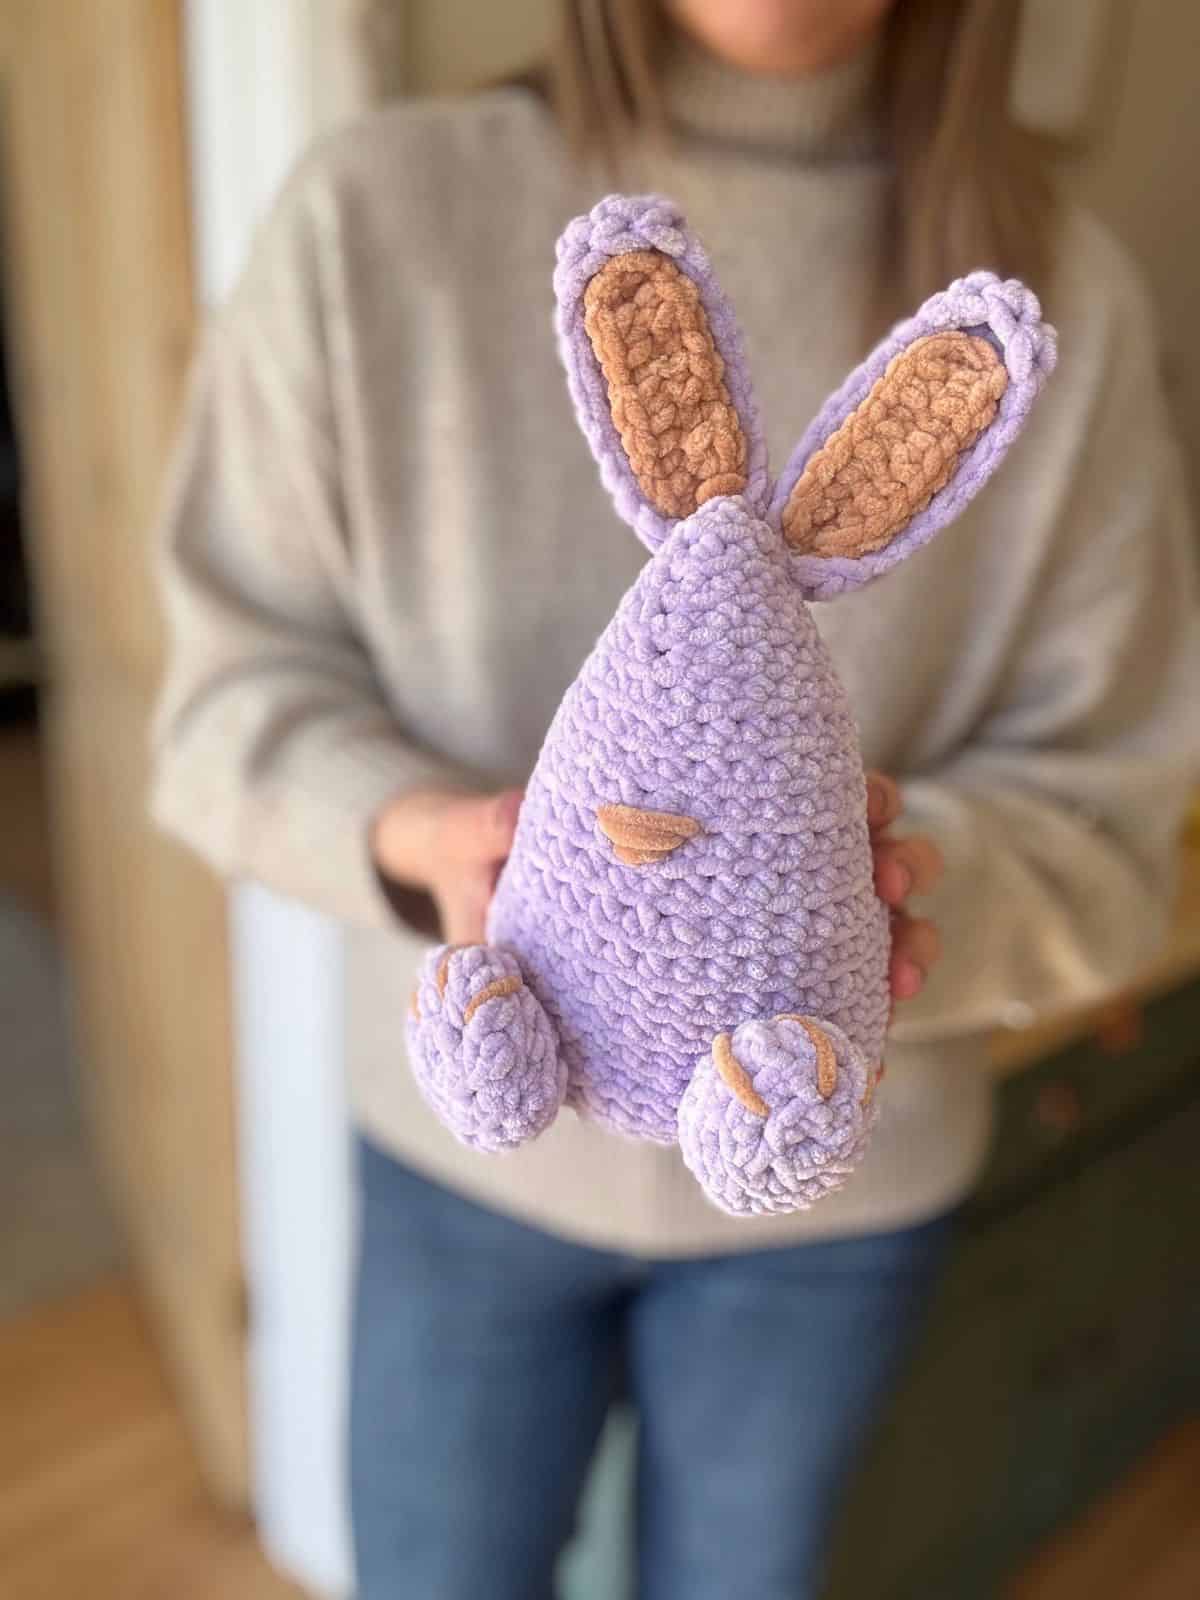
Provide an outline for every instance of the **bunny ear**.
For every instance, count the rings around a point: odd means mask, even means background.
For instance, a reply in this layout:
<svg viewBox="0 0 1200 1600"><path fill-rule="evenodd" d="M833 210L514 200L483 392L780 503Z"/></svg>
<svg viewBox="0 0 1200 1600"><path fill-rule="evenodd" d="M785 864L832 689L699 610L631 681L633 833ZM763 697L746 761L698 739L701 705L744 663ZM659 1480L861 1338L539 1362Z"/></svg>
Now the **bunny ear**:
<svg viewBox="0 0 1200 1600"><path fill-rule="evenodd" d="M662 198L613 195L568 225L558 243L555 284L559 346L579 420L619 512L649 548L655 549L678 521L715 496L741 493L759 514L764 513L769 489L764 446L733 312L717 285L708 258L672 203Z"/></svg>
<svg viewBox="0 0 1200 1600"><path fill-rule="evenodd" d="M899 325L826 404L801 441L776 484L769 515L794 552L793 571L810 599L828 599L867 583L910 556L963 510L1003 459L1056 360L1055 331L1042 322L1038 299L1019 282L978 271L929 299L914 317Z"/></svg>

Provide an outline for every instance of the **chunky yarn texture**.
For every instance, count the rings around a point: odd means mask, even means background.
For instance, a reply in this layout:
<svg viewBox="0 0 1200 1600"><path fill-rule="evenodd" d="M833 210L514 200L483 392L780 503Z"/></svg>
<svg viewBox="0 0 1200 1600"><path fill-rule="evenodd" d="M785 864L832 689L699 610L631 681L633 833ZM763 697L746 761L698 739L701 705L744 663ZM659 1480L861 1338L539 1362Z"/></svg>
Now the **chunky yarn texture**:
<svg viewBox="0 0 1200 1600"><path fill-rule="evenodd" d="M618 508L653 552L561 703L528 786L513 847L492 902L486 946L432 950L410 1008L409 1038L416 1077L435 1111L459 1137L483 1151L509 1148L541 1133L564 1103L626 1135L679 1146L711 1201L738 1215L804 1208L845 1181L861 1158L874 1116L888 1014L889 914L874 893L864 777L853 716L807 605L879 577L951 519L998 465L1054 360L1054 340L1028 290L978 273L936 296L855 371L810 428L773 490L736 326L701 248L665 199L610 197L565 230L555 276L560 342L578 414Z"/></svg>

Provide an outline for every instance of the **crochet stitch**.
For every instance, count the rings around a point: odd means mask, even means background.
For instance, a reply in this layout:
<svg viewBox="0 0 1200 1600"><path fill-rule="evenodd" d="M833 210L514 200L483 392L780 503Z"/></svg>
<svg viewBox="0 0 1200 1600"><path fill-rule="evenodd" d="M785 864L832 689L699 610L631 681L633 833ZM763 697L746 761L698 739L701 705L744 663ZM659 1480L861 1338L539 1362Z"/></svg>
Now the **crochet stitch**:
<svg viewBox="0 0 1200 1600"><path fill-rule="evenodd" d="M1054 338L1029 290L981 272L957 282L898 327L827 402L773 488L735 322L704 253L669 200L611 196L564 230L555 274L559 341L578 415L618 509L653 553L561 702L532 775L489 916L487 945L431 951L407 1022L414 1071L427 1100L457 1137L482 1150L510 1149L543 1131L563 1103L630 1136L678 1145L711 1201L736 1215L798 1210L845 1182L861 1158L872 1122L888 1014L889 914L874 893L863 769L850 708L807 606L882 575L952 520L1000 462L1055 360Z"/></svg>

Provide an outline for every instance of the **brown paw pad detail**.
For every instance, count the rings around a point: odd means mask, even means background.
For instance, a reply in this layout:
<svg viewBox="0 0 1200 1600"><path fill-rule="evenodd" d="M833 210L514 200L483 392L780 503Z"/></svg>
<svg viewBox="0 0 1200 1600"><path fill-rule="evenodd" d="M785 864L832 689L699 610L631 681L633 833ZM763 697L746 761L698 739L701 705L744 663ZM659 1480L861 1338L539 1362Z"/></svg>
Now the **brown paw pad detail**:
<svg viewBox="0 0 1200 1600"><path fill-rule="evenodd" d="M712 1052L714 1064L719 1075L734 1095L754 1114L765 1119L770 1115L770 1108L757 1092L747 1071L733 1054L730 1033L720 1033L713 1041Z"/></svg>
<svg viewBox="0 0 1200 1600"><path fill-rule="evenodd" d="M491 999L498 998L514 993L522 987L521 978L514 976L505 976L493 980L471 998L463 1012L463 1027L467 1025L481 1006Z"/></svg>
<svg viewBox="0 0 1200 1600"><path fill-rule="evenodd" d="M597 808L597 822L602 832L612 843L617 860L627 865L646 865L663 860L681 845L703 831L699 822L686 815L651 811L620 804L608 804Z"/></svg>
<svg viewBox="0 0 1200 1600"><path fill-rule="evenodd" d="M405 1026L409 1061L421 1094L444 1125L467 1146L488 1151L510 1149L537 1136L554 1120L566 1090L566 1066L559 1053L556 1030L524 979L514 955L506 949L479 944L429 950L420 970L417 1010Z"/></svg>
<svg viewBox="0 0 1200 1600"><path fill-rule="evenodd" d="M469 947L461 945L451 945L446 948L439 963L436 976L436 986L439 997L444 997L447 985L451 958L455 953Z"/></svg>
<svg viewBox="0 0 1200 1600"><path fill-rule="evenodd" d="M822 1098L829 1099L836 1089L838 1078L836 1055L832 1044L826 1034L809 1019L799 1014L781 1014L776 1021L788 1020L796 1022L804 1030L813 1046L816 1058L817 1089Z"/></svg>

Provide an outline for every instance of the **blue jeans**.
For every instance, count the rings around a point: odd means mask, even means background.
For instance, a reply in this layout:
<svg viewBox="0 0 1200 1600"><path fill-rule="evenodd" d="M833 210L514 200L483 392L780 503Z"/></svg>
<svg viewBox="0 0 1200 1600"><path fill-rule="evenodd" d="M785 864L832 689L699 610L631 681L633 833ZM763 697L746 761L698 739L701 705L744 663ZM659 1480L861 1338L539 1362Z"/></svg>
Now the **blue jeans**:
<svg viewBox="0 0 1200 1600"><path fill-rule="evenodd" d="M479 1207L413 1173L361 1140L362 1234L356 1295L351 1400L351 1506L361 1600L551 1600L556 1560L572 1531L579 1494L616 1384L622 1382L638 1412L637 1557L640 1600L806 1600L817 1595L830 1520L862 1440L912 1341L951 1234L950 1218L887 1234L703 1259L655 1261L573 1245Z"/></svg>

